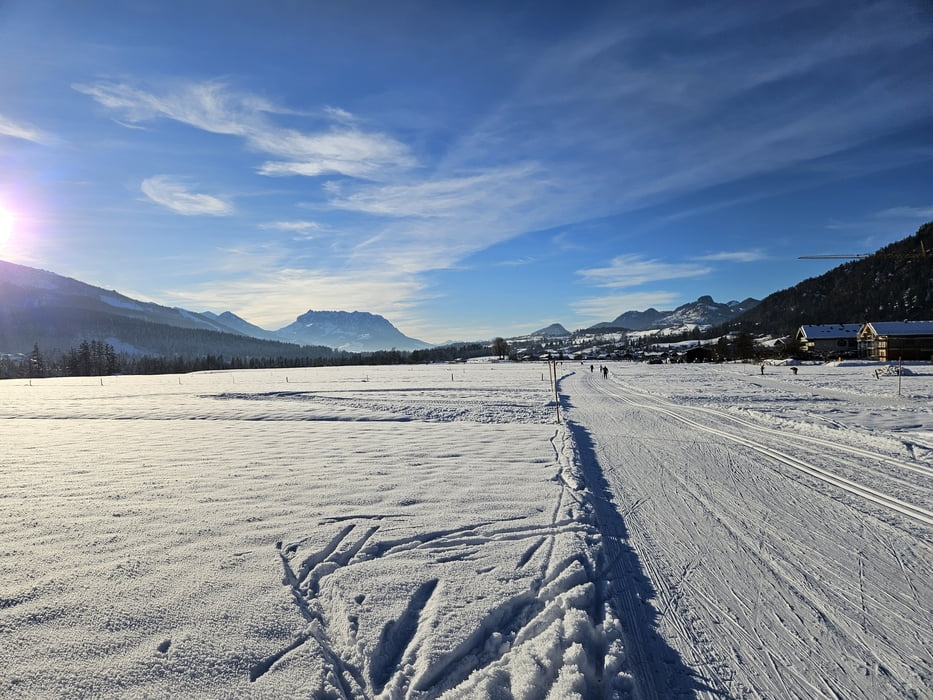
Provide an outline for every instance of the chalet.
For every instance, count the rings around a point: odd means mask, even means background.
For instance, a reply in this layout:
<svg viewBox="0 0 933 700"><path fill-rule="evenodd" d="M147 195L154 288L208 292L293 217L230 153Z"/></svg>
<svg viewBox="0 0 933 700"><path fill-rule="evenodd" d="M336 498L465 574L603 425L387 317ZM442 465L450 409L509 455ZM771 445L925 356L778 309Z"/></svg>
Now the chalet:
<svg viewBox="0 0 933 700"><path fill-rule="evenodd" d="M817 325L805 325L800 327L796 337L801 351L811 355L832 357L857 354L859 347L859 333L862 328L862 324L821 324Z"/></svg>
<svg viewBox="0 0 933 700"><path fill-rule="evenodd" d="M683 361L688 363L705 362L711 362L714 358L713 350L711 346L707 346L697 345L687 350L683 356Z"/></svg>
<svg viewBox="0 0 933 700"><path fill-rule="evenodd" d="M866 358L882 362L911 361L933 361L933 320L929 321L881 322L863 324L859 332L858 337L860 352Z"/></svg>

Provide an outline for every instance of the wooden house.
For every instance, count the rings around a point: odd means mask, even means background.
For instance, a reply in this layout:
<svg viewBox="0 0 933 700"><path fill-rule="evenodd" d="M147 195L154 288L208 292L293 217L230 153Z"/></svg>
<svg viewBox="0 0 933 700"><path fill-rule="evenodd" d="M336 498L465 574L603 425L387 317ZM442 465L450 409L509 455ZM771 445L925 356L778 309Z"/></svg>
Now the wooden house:
<svg viewBox="0 0 933 700"><path fill-rule="evenodd" d="M810 355L824 357L855 356L859 351L859 333L863 324L818 324L816 325L804 325L799 328L797 334L797 341L802 352Z"/></svg>
<svg viewBox="0 0 933 700"><path fill-rule="evenodd" d="M913 361L933 361L933 320L925 321L883 322L867 323L862 326L858 335L860 354L866 358L882 362Z"/></svg>

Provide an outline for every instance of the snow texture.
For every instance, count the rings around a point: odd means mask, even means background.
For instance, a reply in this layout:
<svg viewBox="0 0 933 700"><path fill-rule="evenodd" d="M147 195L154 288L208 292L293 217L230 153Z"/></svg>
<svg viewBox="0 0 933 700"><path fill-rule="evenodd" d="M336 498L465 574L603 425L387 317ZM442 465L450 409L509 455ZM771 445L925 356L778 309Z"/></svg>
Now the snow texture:
<svg viewBox="0 0 933 700"><path fill-rule="evenodd" d="M911 375L889 376L862 362L783 367L610 364L608 379L575 362L558 365L561 423L547 365L478 362L462 365L298 369L0 382L0 539L0 696L21 698L142 697L373 698L665 698L670 697L929 698L933 681L933 512L933 367L913 364Z"/></svg>

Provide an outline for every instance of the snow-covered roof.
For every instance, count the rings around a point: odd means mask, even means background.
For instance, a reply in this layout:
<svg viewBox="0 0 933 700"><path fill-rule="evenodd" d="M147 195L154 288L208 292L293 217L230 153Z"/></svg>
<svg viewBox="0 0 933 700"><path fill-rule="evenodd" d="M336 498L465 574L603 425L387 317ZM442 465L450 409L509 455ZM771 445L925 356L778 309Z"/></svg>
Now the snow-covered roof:
<svg viewBox="0 0 933 700"><path fill-rule="evenodd" d="M799 333L809 339L855 338L858 334L862 327L862 324L819 324L815 325L801 325Z"/></svg>
<svg viewBox="0 0 933 700"><path fill-rule="evenodd" d="M883 336L918 336L933 335L933 320L928 321L879 322L873 322L865 324L865 330L870 328L874 335Z"/></svg>

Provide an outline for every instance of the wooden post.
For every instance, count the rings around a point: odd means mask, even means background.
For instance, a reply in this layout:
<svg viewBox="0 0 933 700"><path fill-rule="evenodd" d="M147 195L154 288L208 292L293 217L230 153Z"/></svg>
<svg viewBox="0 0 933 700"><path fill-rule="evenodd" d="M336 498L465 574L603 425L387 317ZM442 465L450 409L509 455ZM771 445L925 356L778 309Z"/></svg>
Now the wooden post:
<svg viewBox="0 0 933 700"><path fill-rule="evenodd" d="M552 360L549 362L551 377L552 375L552 381L554 392L555 402L555 406L557 422L561 423L559 397L557 385L557 366L556 361Z"/></svg>

